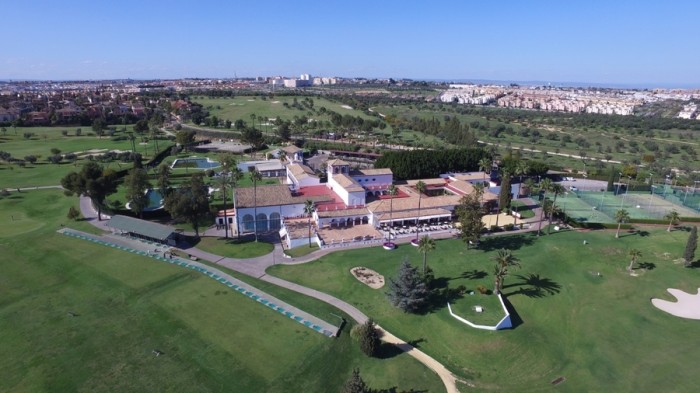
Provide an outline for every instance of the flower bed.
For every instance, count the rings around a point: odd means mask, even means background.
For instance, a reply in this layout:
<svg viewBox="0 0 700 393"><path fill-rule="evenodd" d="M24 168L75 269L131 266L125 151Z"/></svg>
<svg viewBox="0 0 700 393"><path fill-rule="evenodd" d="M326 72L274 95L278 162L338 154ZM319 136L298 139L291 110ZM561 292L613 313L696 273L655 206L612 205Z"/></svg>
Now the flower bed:
<svg viewBox="0 0 700 393"><path fill-rule="evenodd" d="M383 244L383 248L387 250L393 250L396 248L396 244L392 242L384 242Z"/></svg>

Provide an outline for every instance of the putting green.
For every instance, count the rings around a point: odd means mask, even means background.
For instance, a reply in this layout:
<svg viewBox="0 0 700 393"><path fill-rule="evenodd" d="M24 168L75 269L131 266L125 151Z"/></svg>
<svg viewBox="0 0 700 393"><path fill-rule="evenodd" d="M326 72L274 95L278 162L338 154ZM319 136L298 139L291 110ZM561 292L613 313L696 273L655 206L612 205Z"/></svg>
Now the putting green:
<svg viewBox="0 0 700 393"><path fill-rule="evenodd" d="M4 210L0 212L0 220L4 225L0 225L0 237L6 237L18 235L36 230L45 225L43 221L28 217L24 212L10 211Z"/></svg>

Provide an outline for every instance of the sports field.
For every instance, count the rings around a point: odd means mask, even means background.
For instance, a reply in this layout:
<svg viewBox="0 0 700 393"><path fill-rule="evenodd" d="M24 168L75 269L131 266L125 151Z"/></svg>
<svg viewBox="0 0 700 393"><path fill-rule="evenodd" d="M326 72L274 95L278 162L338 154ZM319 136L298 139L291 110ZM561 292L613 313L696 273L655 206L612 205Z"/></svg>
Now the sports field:
<svg viewBox="0 0 700 393"><path fill-rule="evenodd" d="M661 219L672 210L676 210L682 217L700 217L700 213L696 210L691 209L673 202L663 195L653 194L646 192L632 192L615 195L611 192L583 191L565 193L557 198L557 206L569 216L581 222L613 223L616 212L621 209L626 209L631 218L642 219Z"/></svg>
<svg viewBox="0 0 700 393"><path fill-rule="evenodd" d="M0 256L0 391L129 391L133 392L154 391L192 392L223 391L258 392L317 392L338 391L354 367L359 367L365 380L374 388L438 392L445 391L438 377L409 356L389 351L383 359L368 359L348 337L349 325L337 340L318 334L203 275L158 261L61 235L55 232L63 224L82 230L95 231L89 223L68 221L64 218L69 206L77 206L77 197L69 198L54 190L24 192L0 199ZM343 314L326 304L251 278L236 277L316 315ZM155 357L153 350L160 350L164 355Z"/></svg>
<svg viewBox="0 0 700 393"><path fill-rule="evenodd" d="M665 288L672 287L695 293L700 283L700 270L684 268L677 260L682 254L689 233L680 229L667 233L664 228L653 228L635 234L623 233L615 240L615 231L556 232L549 236L517 235L484 238L480 248L467 250L462 242L455 240L437 240L436 249L428 253L428 265L434 270L437 285L444 289L463 285L469 290L479 285L493 289L493 256L497 248L508 247L521 261L522 268L513 270L505 280L504 293L515 309L515 329L493 332L471 329L449 316L444 297L438 299L426 314L416 315L404 313L390 305L383 292L370 289L353 278L349 271L358 261L388 278L394 277L402 260L407 257L415 265L422 264L422 254L408 244L392 251L375 248L333 253L309 264L292 266L273 266L267 272L340 297L361 309L397 336L419 342L419 347L470 383L463 391L597 391L658 391L695 392L697 387L694 379L698 347L697 322L674 317L653 307L649 298L656 297L670 299ZM634 248L641 250L643 255L631 276L626 270L629 251ZM466 299L456 296L451 303L459 305ZM566 381L554 387L551 382L560 378Z"/></svg>

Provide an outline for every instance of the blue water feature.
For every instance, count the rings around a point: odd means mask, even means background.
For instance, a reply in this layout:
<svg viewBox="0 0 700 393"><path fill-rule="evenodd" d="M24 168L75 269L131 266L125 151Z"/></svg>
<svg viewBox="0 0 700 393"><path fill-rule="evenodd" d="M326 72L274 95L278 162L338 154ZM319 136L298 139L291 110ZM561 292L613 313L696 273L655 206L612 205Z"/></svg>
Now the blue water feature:
<svg viewBox="0 0 700 393"><path fill-rule="evenodd" d="M207 158L185 158L183 159L177 159L172 163L172 168L184 168L186 167L200 169L208 169L215 168L220 166L219 162L210 160Z"/></svg>

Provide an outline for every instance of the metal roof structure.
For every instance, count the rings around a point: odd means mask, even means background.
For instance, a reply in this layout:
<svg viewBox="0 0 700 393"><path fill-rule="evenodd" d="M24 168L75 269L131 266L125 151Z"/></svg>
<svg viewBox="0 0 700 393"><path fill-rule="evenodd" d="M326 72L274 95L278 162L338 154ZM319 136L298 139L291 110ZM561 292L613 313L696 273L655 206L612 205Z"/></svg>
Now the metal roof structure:
<svg viewBox="0 0 700 393"><path fill-rule="evenodd" d="M166 240L175 230L175 228L168 226L148 221L121 215L115 215L107 222L107 226L114 229L137 234L146 237L159 240Z"/></svg>

